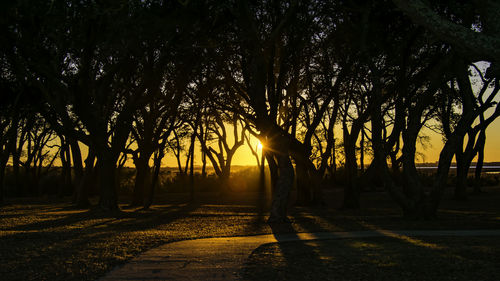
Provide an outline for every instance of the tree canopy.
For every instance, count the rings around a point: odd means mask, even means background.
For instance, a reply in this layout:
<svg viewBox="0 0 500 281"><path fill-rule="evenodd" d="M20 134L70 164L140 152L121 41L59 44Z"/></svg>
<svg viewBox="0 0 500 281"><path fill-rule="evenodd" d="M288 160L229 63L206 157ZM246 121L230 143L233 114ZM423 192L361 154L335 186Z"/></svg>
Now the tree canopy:
<svg viewBox="0 0 500 281"><path fill-rule="evenodd" d="M168 153L175 154L181 175L189 172L192 180L196 143L199 143L204 168L208 159L221 179L229 179L232 157L248 136L256 136L264 146L263 156L270 170L273 193L270 221L286 221L289 192L296 185L299 204L322 204L322 188L332 184L342 165L344 208L359 208L359 192L378 183L389 191L406 216L416 218L435 216L447 181L453 156L461 173L455 195L464 198L464 178L474 157L484 152L485 129L500 115L497 94L499 90L499 4L495 1L346 1L153 1L49 1L37 3L19 0L1 3L0 149L1 187L2 193L6 164L10 162L17 185L21 186L18 168L23 167L30 178L31 186L37 186L45 166L59 156L69 188L59 193L73 193L76 205L88 205L89 191L98 187L101 209L117 210L118 169L129 156L136 168L132 205L152 205L162 158ZM423 140L422 131L426 126L440 132L444 142L434 182L430 186L422 181L416 167L417 144ZM88 154L84 161L80 147L87 147ZM30 190L17 189L19 194L37 192ZM234 143L228 143L228 134L234 135ZM186 154L185 167L180 160L181 154Z"/></svg>

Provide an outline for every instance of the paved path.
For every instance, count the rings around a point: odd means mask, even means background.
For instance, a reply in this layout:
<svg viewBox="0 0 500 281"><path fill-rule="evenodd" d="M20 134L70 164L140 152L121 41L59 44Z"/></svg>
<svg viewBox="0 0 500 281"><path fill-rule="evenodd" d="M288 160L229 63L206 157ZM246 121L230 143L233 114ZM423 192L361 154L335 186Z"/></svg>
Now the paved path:
<svg viewBox="0 0 500 281"><path fill-rule="evenodd" d="M448 230L430 231L399 231L375 230L373 231L337 232L307 233L274 234L238 237L210 238L180 241L163 245L145 252L132 260L128 263L109 272L101 281L114 280L233 280L238 279L238 274L244 263L253 250L263 244L281 242L307 240L323 240L345 238L383 237L420 236L500 236L500 230L460 230L452 231Z"/></svg>

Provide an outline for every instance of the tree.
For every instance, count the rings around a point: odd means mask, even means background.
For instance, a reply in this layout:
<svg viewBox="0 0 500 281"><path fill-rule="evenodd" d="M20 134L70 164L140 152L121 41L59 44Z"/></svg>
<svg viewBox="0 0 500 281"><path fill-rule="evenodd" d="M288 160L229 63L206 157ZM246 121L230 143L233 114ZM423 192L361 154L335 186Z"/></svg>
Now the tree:
<svg viewBox="0 0 500 281"><path fill-rule="evenodd" d="M474 94L473 83L469 74L469 70L471 66L465 64L457 67L455 71L457 75L450 83L443 85L444 96L440 101L444 101L441 107L441 116L442 130L445 138L448 139L452 137L453 133L457 128L461 115L478 110L478 108L484 107L475 118L479 119L476 125L471 124L467 129L462 139L458 139L457 149L455 153L457 168L457 172L455 192L455 198L461 200L466 199L467 175L473 158L478 154L480 149L484 149L485 137L485 131L489 124L495 120L500 112L494 111L485 118L485 110L496 105L494 99L500 89L496 78L485 79L480 70L476 67L472 68L476 71L479 71L479 75L482 79L482 84L477 93ZM461 108L461 112L454 113L457 108Z"/></svg>
<svg viewBox="0 0 500 281"><path fill-rule="evenodd" d="M393 0L393 3L416 23L431 31L437 38L450 44L463 55L474 61L484 60L497 62L500 55L500 40L498 37L498 32L500 28L498 21L500 14L500 4L495 1L469 2L465 4L452 1L445 2L443 6L455 12L462 10L468 13L466 23L470 19L477 15L478 22L474 22L474 29L446 18L450 13L444 17L442 14L446 9L437 5L434 7L421 0ZM477 32L479 26L479 32Z"/></svg>
<svg viewBox="0 0 500 281"><path fill-rule="evenodd" d="M236 114L212 111L208 114L205 125L208 134L211 134L217 136L214 138L209 138L209 140L216 141L217 148L212 147L209 143L198 136L203 151L210 160L217 176L223 180L228 180L230 175L231 163L234 155L238 148L244 144L246 131L243 123ZM234 143L231 147L228 142L228 134L226 124L232 126L232 135L234 139Z"/></svg>
<svg viewBox="0 0 500 281"><path fill-rule="evenodd" d="M166 23L161 30L149 29L170 18L169 13L189 12L189 9L175 2L170 4L133 2L124 5L59 2L45 5L29 6L19 3L12 9L18 13L17 23L19 28L11 29L9 34L14 45L9 57L16 67L17 75L26 77L43 99L41 111L53 128L73 139L84 143L92 149L98 159L97 166L101 178L99 182L101 187L100 206L105 209L117 210L115 172L118 159L124 150L130 131L136 109L146 107L148 96L148 89L152 88L148 81L141 79L146 67L144 45L150 38L148 32L152 32L154 38L170 32L170 36L161 39L180 42L184 33L189 34L190 22L189 17L183 17ZM35 48L27 42L34 39L44 43ZM150 17L153 10L160 13L155 17ZM168 64L163 59L160 64Z"/></svg>
<svg viewBox="0 0 500 281"><path fill-rule="evenodd" d="M6 166L11 152L16 145L16 140L18 128L18 116L16 113L19 107L20 95L15 95L15 86L11 84L15 81L9 81L9 77L5 75L8 74L7 65L2 65L2 74L0 82L0 99L4 100L0 108L0 204L2 204L4 199L4 182Z"/></svg>
<svg viewBox="0 0 500 281"><path fill-rule="evenodd" d="M321 3L314 3L293 1L282 3L271 1L265 1L251 4L246 1L239 1L231 11L235 17L234 44L236 67L237 72L229 79L235 90L250 108L248 115L244 117L253 123L261 136L266 140L267 157L270 168L276 163L277 173L271 169L271 176L277 174L275 189L269 222L275 222L286 221L286 211L288 196L293 183L294 171L290 156L298 163L302 162L309 172L316 170L309 159L310 151L305 145L296 139L295 131L296 121L300 110L297 101L300 97L300 89L297 84L300 80L300 70L303 66L304 58L301 54L305 50L314 34L310 32L314 26L315 8L321 8ZM319 120L312 130L319 125Z"/></svg>

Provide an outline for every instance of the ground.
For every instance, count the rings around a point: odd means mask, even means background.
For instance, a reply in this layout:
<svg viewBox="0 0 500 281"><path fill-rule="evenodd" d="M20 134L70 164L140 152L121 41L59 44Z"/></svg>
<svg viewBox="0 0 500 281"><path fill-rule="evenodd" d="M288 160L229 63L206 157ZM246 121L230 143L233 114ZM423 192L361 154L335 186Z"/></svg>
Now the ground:
<svg viewBox="0 0 500 281"><path fill-rule="evenodd" d="M497 238L485 237L426 237L415 239L403 240L396 238L371 238L294 242L276 243L268 244L260 247L253 252L244 268L244 280L399 280L497 280L500 275L500 242Z"/></svg>
<svg viewBox="0 0 500 281"><path fill-rule="evenodd" d="M500 187L488 188L487 193L472 197L468 201L459 202L448 199L444 200L437 219L430 221L407 221L401 218L399 211L386 193L364 193L362 200L363 209L355 211L340 211L336 209L339 197L336 191L329 192L324 198L332 205L321 208L291 208L290 213L291 223L271 227L265 223L265 214L260 213L250 199L256 194L228 194L225 199L217 194L199 196L196 203L184 203L189 195L176 194L147 211L136 208L127 208L123 203L121 212L103 213L96 209L86 210L74 209L71 204L53 199L21 199L11 200L0 209L0 275L3 280L95 280L117 265L124 263L141 252L168 242L205 237L221 237L283 232L309 232L384 229L500 229ZM488 252L488 245L498 246L496 239L480 238L469 239L461 238L452 239L434 238L424 241L444 248L439 250L419 247L388 239L373 238L358 240L351 239L299 245L291 244L272 244L256 250L247 263L245 272L247 280L260 279L276 269L284 271L292 264L302 265L307 261L317 261L303 271L314 272L312 276L295 275L299 278L316 279L314 274L325 274L338 268L345 268L345 279L364 279L360 271L368 273L380 270L376 265L359 258L371 253L380 252L381 260L374 260L386 269L396 270L414 265L409 261L400 260L392 266L393 260L383 260L383 256L410 256L415 253L417 260L428 262L439 269L450 262L439 254L464 256L466 252L478 257L476 261L471 262L472 266L498 262L498 251ZM322 259L306 259L313 253L334 248L345 249L334 254L317 256L336 260L324 268ZM448 250L463 244L467 245L454 251ZM487 275L499 272L480 271ZM357 265L357 271L347 270ZM269 269L265 270L248 270L252 268ZM319 266L327 271L315 270ZM359 248L352 245L360 242Z"/></svg>

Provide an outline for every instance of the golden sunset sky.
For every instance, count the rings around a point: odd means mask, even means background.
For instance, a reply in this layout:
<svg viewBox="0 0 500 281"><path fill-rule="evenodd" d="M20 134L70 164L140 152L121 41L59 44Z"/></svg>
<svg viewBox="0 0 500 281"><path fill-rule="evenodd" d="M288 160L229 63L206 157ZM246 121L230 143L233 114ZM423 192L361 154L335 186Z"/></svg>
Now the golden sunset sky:
<svg viewBox="0 0 500 281"><path fill-rule="evenodd" d="M500 162L500 118L496 120L488 127L486 135L487 137L485 151L485 162ZM417 151L423 154L425 157L418 157L416 162L434 162L438 161L440 152L443 146L442 136L424 127L422 134L429 136L430 140L428 145L425 148L421 146L417 147ZM256 165L256 161L247 145L245 144L237 150L232 162L233 165ZM169 152L163 161L163 166L176 167L176 160L173 153ZM200 147L197 145L195 153L195 165L201 165ZM341 132L340 129L337 133L337 143L341 142ZM253 138L252 140L254 149L258 143L257 139ZM207 158L207 164L211 165L209 160ZM234 141L230 140L230 146ZM368 156L366 161L369 162ZM185 161L185 157L181 158ZM183 166L186 162L182 162Z"/></svg>

